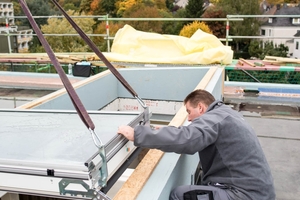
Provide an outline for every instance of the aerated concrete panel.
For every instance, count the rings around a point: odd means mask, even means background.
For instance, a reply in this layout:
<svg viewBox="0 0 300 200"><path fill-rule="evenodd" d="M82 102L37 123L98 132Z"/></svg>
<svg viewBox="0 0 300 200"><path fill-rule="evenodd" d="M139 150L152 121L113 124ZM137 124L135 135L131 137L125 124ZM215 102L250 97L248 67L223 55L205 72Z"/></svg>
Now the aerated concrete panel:
<svg viewBox="0 0 300 200"><path fill-rule="evenodd" d="M208 67L168 67L164 68L133 68L119 69L120 73L135 91L142 99L158 100L180 102L184 99L186 95L192 91L202 79L210 68ZM107 75L86 84L84 84L76 89L78 95L87 110L98 110L102 108L113 101L118 98L133 98L131 94L126 89L110 72ZM64 93L64 94L49 100L33 108L36 109L51 109L74 110L73 104L71 102L68 94ZM208 90L214 94L216 98L220 99L222 95L221 93L222 77L221 79L222 69L218 69L209 84Z"/></svg>
<svg viewBox="0 0 300 200"><path fill-rule="evenodd" d="M119 71L125 79L141 98L147 100L161 101L180 102L192 91L196 88L200 88L205 89L213 94L216 99L223 99L223 76L224 68L196 67L166 67L164 68L131 68L119 69ZM195 171L199 160L198 155L181 155L173 153L165 153L140 192L137 199L156 199L167 199L172 189L177 186L185 184L191 184L191 176ZM79 97L87 110L98 110L109 104L117 99L130 99L134 100L130 93L124 87L111 73L104 72L89 78L93 81L86 79L81 86L80 81L76 91ZM44 100L32 109L58 109L63 110L74 109L69 97L67 94L62 92L62 94L54 97L50 95L48 100ZM185 120L185 116L183 116L181 121ZM184 124L189 123L185 121Z"/></svg>

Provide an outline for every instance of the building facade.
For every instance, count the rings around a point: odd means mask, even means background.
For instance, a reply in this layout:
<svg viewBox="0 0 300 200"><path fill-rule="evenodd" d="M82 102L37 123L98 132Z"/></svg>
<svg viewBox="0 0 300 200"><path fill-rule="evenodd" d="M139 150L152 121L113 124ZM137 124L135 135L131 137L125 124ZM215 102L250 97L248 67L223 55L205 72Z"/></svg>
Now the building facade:
<svg viewBox="0 0 300 200"><path fill-rule="evenodd" d="M32 39L32 29L26 28L22 28L22 30L17 26L15 24L14 11L13 4L14 3L1 0L0 1L0 41L1 45L0 49L0 53L11 53L24 52L28 52L29 47L29 43Z"/></svg>
<svg viewBox="0 0 300 200"><path fill-rule="evenodd" d="M266 37L261 40L265 41L273 42L273 44L279 46L277 45L283 44L289 48L288 57L294 57L295 42L294 38L298 31L300 30L300 6L296 5L296 6L284 4L283 6L278 5L269 8L269 13L264 13L272 15L272 11L274 16L267 18L260 28L260 35ZM292 17L276 17L280 15L285 16L290 15ZM298 15L299 17L294 17Z"/></svg>

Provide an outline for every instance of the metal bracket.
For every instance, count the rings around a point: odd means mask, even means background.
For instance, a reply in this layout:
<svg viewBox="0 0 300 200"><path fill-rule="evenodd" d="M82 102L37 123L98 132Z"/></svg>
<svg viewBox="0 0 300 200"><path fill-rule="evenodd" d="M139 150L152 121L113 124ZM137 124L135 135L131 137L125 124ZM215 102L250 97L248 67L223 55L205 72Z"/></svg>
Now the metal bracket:
<svg viewBox="0 0 300 200"><path fill-rule="evenodd" d="M150 113L149 108L139 96L135 96L135 97L140 104L144 109L143 116L143 122L140 124L147 125L149 126L150 124Z"/></svg>
<svg viewBox="0 0 300 200"><path fill-rule="evenodd" d="M93 200L112 200L108 196L99 190L97 189L90 189L88 184L83 181L84 180L68 179L62 179L59 183L59 191L61 195L79 196L83 197L87 197L92 199ZM68 189L66 189L71 184L80 185L86 190L84 191L80 191Z"/></svg>
<svg viewBox="0 0 300 200"><path fill-rule="evenodd" d="M105 148L101 140L98 136L93 130L89 128L90 131L95 145L98 149L100 158L102 159L102 165L99 169L99 173L97 172L96 171L97 176L92 178L94 178L93 182L94 180L98 180L98 182L99 186L103 187L107 186L106 185L108 174L107 165L107 161L106 157ZM94 181L93 184L94 186ZM98 170L97 168L96 170Z"/></svg>

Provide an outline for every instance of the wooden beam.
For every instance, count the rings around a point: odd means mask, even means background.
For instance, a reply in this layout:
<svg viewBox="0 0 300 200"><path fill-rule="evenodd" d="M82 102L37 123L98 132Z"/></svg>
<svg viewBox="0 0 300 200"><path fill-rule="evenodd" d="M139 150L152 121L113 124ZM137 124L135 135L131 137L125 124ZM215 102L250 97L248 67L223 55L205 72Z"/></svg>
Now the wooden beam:
<svg viewBox="0 0 300 200"><path fill-rule="evenodd" d="M247 64L253 67L256 67L255 64L252 63L242 58L239 58L239 61L243 63Z"/></svg>
<svg viewBox="0 0 300 200"><path fill-rule="evenodd" d="M136 199L138 195L147 181L150 176L164 154L164 152L154 149L150 149L143 159L136 168L132 174L113 198L115 200L132 200ZM182 125L186 120L187 115L186 111L185 106L182 106L176 114L169 124L169 126L175 126L177 127ZM219 67L211 67L196 87L195 89L205 89L208 84L216 71Z"/></svg>
<svg viewBox="0 0 300 200"><path fill-rule="evenodd" d="M300 64L300 59L296 59L283 57L269 56L265 56L264 60L262 61L267 62L273 64L278 64L289 63L293 63Z"/></svg>

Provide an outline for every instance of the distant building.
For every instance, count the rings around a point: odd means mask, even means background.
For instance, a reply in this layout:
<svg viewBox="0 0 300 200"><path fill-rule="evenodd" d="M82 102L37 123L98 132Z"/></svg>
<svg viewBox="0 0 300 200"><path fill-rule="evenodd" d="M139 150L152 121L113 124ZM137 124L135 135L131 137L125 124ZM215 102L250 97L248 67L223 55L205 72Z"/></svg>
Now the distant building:
<svg viewBox="0 0 300 200"><path fill-rule="evenodd" d="M272 39L269 37L289 37L293 38L296 33L300 30L300 6L295 6L284 4L282 5L284 6L279 5L267 7L263 7L267 9L265 13L264 14L270 15L274 15L274 17L265 18L263 23L261 27L260 28L260 35L265 37L266 38L262 40L264 41L272 41L273 43L278 45L283 44L289 47L289 49L288 56L293 57L293 53L295 44L293 39L286 39L276 38ZM299 15L299 17L276 17L276 15Z"/></svg>
<svg viewBox="0 0 300 200"><path fill-rule="evenodd" d="M0 49L0 53L5 53L28 52L29 43L32 39L32 29L26 28L19 28L19 27L15 25L14 16L14 12L13 3L11 2L7 2L7 0L0 0L0 42L1 44Z"/></svg>
<svg viewBox="0 0 300 200"><path fill-rule="evenodd" d="M294 44L293 49L293 53L292 57L298 59L300 59L300 30L298 30L298 32L293 36L295 37L299 37L295 39L293 41Z"/></svg>
<svg viewBox="0 0 300 200"><path fill-rule="evenodd" d="M183 8L188 4L188 0L175 0L174 3L176 5ZM208 7L212 5L210 2L210 0L204 0L203 6L204 10Z"/></svg>

